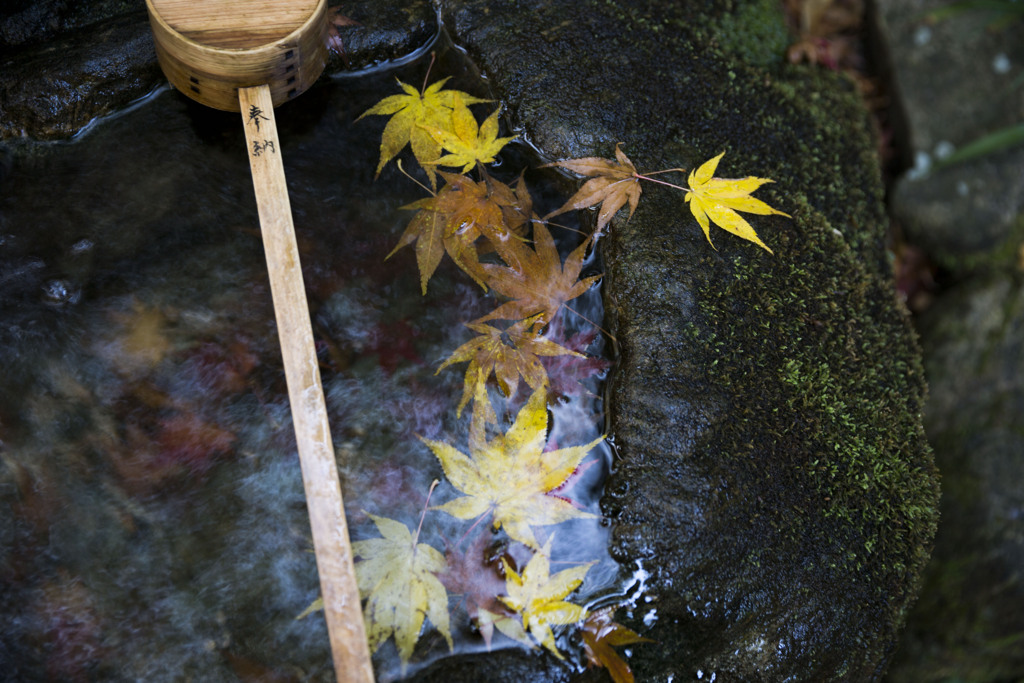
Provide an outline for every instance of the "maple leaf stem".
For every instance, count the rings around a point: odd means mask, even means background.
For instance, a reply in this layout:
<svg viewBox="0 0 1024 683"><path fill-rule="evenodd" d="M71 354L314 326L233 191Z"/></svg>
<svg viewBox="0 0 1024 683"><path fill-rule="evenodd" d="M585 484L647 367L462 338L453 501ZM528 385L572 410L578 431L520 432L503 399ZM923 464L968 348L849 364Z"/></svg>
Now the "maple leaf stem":
<svg viewBox="0 0 1024 683"><path fill-rule="evenodd" d="M578 316L585 321L591 324L617 344L618 343L617 338L598 324L577 311L573 309L563 302L562 306L570 312Z"/></svg>
<svg viewBox="0 0 1024 683"><path fill-rule="evenodd" d="M477 517L473 524L469 528L456 543L455 548L462 544L466 539L487 515L494 511L490 508L489 510Z"/></svg>
<svg viewBox="0 0 1024 683"><path fill-rule="evenodd" d="M416 179L403 168L401 160L400 159L395 162L400 172L415 183L425 190L432 196L437 196L436 192L422 183Z"/></svg>
<svg viewBox="0 0 1024 683"><path fill-rule="evenodd" d="M643 175L635 172L634 177L638 179L647 180L651 182L663 185L684 191L689 192L690 190L689 188L670 183L650 177L649 175ZM673 168L668 170L674 170Z"/></svg>
<svg viewBox="0 0 1024 683"><path fill-rule="evenodd" d="M676 172L685 173L687 169L681 168L670 168L657 171L650 172L646 172L643 174L637 174L641 177L645 177L650 176L657 175L670 172Z"/></svg>
<svg viewBox="0 0 1024 683"><path fill-rule="evenodd" d="M430 487L424 504L416 531L413 536L413 540L412 544L414 549L418 541L418 537L421 530L425 515L429 505L429 500L434 490L439 483L439 479L434 479Z"/></svg>
<svg viewBox="0 0 1024 683"><path fill-rule="evenodd" d="M534 222L542 223L543 224L561 228L582 235L588 234L585 231L575 228L557 223L547 220L540 219L536 219Z"/></svg>
<svg viewBox="0 0 1024 683"><path fill-rule="evenodd" d="M436 56L436 52L431 50L431 57L424 79L423 84L421 88L420 94L422 96L426 89L430 73L435 62Z"/></svg>

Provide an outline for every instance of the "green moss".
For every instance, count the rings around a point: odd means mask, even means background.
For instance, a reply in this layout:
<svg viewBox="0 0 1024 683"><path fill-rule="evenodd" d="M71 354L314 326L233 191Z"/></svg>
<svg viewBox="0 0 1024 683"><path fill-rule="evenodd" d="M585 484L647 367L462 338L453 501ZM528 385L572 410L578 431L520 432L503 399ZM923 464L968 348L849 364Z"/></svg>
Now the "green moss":
<svg viewBox="0 0 1024 683"><path fill-rule="evenodd" d="M835 548L827 565L851 585L856 583L880 598L908 589L903 577L922 568L936 524L936 480L921 458L921 368L911 355L891 351L892 339L909 336L905 321L894 310L891 287L859 265L841 235L804 206L805 225L793 227L800 234L773 258L754 252L734 256L727 282L710 282L698 295L701 313L710 321L729 320L706 331L699 341L707 351L706 368L715 384L740 388L747 401L731 410L740 438L729 444L724 458L755 485L769 480L780 504L797 512L783 515L778 531L796 548L817 535L817 546ZM749 443L749 434L766 434L768 443ZM759 368L760 377L751 378L751 368ZM892 312L884 316L885 302Z"/></svg>
<svg viewBox="0 0 1024 683"><path fill-rule="evenodd" d="M791 41L791 37L785 25L781 4L778 0L755 0L754 2L742 3L732 11L725 14L718 19L715 28L718 43L725 54L752 65L766 67L784 62L786 50Z"/></svg>

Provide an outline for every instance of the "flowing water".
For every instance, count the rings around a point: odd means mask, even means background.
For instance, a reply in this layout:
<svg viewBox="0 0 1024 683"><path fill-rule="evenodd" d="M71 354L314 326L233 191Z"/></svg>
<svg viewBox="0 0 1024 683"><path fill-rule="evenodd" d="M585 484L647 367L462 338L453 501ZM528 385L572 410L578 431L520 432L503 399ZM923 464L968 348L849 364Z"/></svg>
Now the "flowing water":
<svg viewBox="0 0 1024 683"><path fill-rule="evenodd" d="M319 593L240 116L203 108L166 89L66 143L0 145L0 669L14 681L144 680L148 681L331 680L333 675L322 617L295 618ZM418 437L446 441L467 453L469 410L456 417L465 363L435 373L442 361L474 334L463 325L499 303L445 260L422 297L412 248L386 259L413 214L399 208L427 195L392 164L374 181L383 117L354 120L381 97L399 92L393 78L421 85L430 60L425 58L391 70L324 80L276 115L350 525L355 539L379 536L367 513L418 526L432 481L444 477L438 461ZM589 443L603 432L603 363L593 362L577 378L550 365L563 390L550 401L550 446L561 448ZM607 533L599 518L557 524L552 571L596 560L574 601L585 604L616 592L617 565L606 555ZM488 529L430 509L424 516L420 540L454 556L474 552L523 564L530 552ZM565 187L523 146L512 145L493 173L511 183L522 168L541 215L566 201ZM590 454L565 495L595 515L612 451L603 443ZM609 356L608 343L585 318L563 313L555 331L597 359ZM434 65L431 80L453 74L448 86L487 96L486 85L451 51ZM467 615L465 598L449 596L456 653L485 647ZM428 622L408 672L449 651ZM523 386L511 402L492 392L502 429L507 428L530 391ZM395 649L389 640L374 659L383 681L401 675ZM571 305L588 320L601 321L600 294L595 287ZM571 230L552 228L564 257L582 238ZM431 506L461 495L443 480L430 501ZM496 633L494 648L518 646ZM582 275L600 272L593 255ZM556 527L538 528L542 540ZM558 219L575 228L571 213Z"/></svg>

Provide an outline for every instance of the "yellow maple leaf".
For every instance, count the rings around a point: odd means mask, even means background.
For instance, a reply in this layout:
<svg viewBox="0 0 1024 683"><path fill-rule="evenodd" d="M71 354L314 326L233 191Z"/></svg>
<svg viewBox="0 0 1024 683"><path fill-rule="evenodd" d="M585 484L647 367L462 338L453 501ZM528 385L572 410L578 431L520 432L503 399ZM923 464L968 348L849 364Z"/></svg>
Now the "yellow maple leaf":
<svg viewBox="0 0 1024 683"><path fill-rule="evenodd" d="M587 613L584 607L562 600L581 584L592 563L577 566L559 572L553 576L550 575L550 550L553 534L543 547L528 562L521 575L517 574L503 556L502 561L505 571L507 596L497 597L507 606L520 614L523 627L539 642L559 658L564 659L556 646L551 626L572 624L584 619Z"/></svg>
<svg viewBox="0 0 1024 683"><path fill-rule="evenodd" d="M426 294L428 281L437 268L445 251L444 239L446 222L444 215L436 211L437 197L428 197L399 208L410 210L416 209L417 213L407 226L397 245L384 259L387 260L403 247L415 243L415 251L420 277L422 295Z"/></svg>
<svg viewBox="0 0 1024 683"><path fill-rule="evenodd" d="M540 548L530 527L554 524L576 518L591 518L595 515L580 510L566 499L547 494L562 485L577 468L586 454L605 437L600 437L589 444L544 452L547 433L546 391L542 388L533 393L507 432L487 442L484 438L470 439L471 458L445 442L422 439L438 458L450 483L465 495L435 508L461 519L474 519L492 510L494 529L504 528L509 537L533 548Z"/></svg>
<svg viewBox="0 0 1024 683"><path fill-rule="evenodd" d="M391 116L383 131L380 149L380 160L375 173L378 177L385 165L409 143L417 161L425 170L433 183L433 163L441 157L442 146L427 130L428 127L445 129L451 126L452 110L457 97L463 108L468 104L488 102L460 91L442 89L448 78L433 83L421 93L412 86L398 81L405 94L388 96L358 117L357 121L368 115L386 115Z"/></svg>
<svg viewBox="0 0 1024 683"><path fill-rule="evenodd" d="M431 162L435 165L451 167L463 167L461 173L467 173L478 163L491 163L495 161L495 156L513 137L498 137L498 116L501 109L497 109L478 127L476 120L460 93L455 90L449 121L443 122L448 125L425 124L424 128L440 146L450 153Z"/></svg>
<svg viewBox="0 0 1024 683"><path fill-rule="evenodd" d="M774 253L758 237L750 225L737 211L763 215L775 214L790 217L786 214L749 195L762 185L773 181L767 178L749 177L741 179L726 179L713 177L718 164L724 155L724 151L691 172L688 179L689 188L686 192L685 201L689 202L691 211L703 230L707 239L711 244L709 221L742 238L753 242L769 252Z"/></svg>
<svg viewBox="0 0 1024 683"><path fill-rule="evenodd" d="M404 523L369 514L382 537L352 542L353 555L362 559L354 565L361 598L367 600L364 612L368 643L373 652L393 634L403 667L411 657L426 617L444 637L451 649L453 645L450 632L447 593L435 574L445 570L446 562L442 553L427 544L419 543Z"/></svg>

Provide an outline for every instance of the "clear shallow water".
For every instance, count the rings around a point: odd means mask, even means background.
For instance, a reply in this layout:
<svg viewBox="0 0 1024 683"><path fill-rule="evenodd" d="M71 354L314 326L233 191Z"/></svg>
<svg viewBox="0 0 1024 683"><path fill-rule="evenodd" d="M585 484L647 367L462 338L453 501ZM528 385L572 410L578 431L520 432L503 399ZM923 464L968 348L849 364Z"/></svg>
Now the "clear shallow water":
<svg viewBox="0 0 1024 683"><path fill-rule="evenodd" d="M0 507L0 667L19 680L248 680L273 674L284 680L331 680L332 673L322 618L294 619L317 595L317 581L239 115L206 110L166 90L68 144L11 145L0 152ZM391 165L373 182L383 118L352 121L381 97L397 91L393 78L421 84L425 61L393 72L325 81L276 114L349 519L355 539L378 535L366 512L417 525L431 481L443 475L436 459L416 436L444 440L467 452L468 411L456 418L465 364L434 374L443 359L474 334L462 325L497 305L446 260L422 297L412 248L384 261L413 214L398 208L425 195ZM596 560L576 602L614 591L618 567L606 556L606 530L597 519L558 525L553 569ZM603 423L600 372L551 405L550 441L559 448L587 443L601 434ZM443 551L448 543L467 549L484 533L480 547L524 562L530 555L477 527L431 510L419 539ZM611 451L601 445L567 494L594 514ZM540 214L565 201L551 174L531 171L526 175ZM452 627L459 651L482 648L457 596L451 596ZM511 149L495 173L507 181L538 162L522 147ZM434 67L436 76L461 75L447 85L485 95L454 58ZM448 650L441 637L425 631L409 671ZM571 305L592 320L601 320L600 295L595 288ZM382 680L398 675L397 659L389 642L376 662ZM505 405L494 392L500 421L507 427L527 394ZM582 318L565 317L565 337L592 329ZM552 229L565 256L578 239L572 232ZM441 483L432 505L459 495L448 483ZM597 334L587 353L603 355L605 344ZM494 647L514 646L496 635Z"/></svg>

